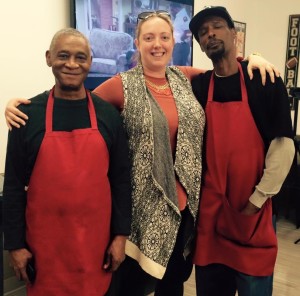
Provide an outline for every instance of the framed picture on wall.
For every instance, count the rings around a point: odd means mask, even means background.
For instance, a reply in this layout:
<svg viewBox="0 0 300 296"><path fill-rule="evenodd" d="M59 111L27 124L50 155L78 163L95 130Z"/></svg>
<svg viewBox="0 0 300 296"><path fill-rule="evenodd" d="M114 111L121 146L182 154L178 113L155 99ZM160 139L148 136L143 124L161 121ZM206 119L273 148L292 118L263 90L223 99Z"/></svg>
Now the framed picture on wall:
<svg viewBox="0 0 300 296"><path fill-rule="evenodd" d="M237 51L237 56L242 57L246 56L245 55L245 49L246 31L246 23L241 22L237 21L234 21L235 28L237 33L237 39L236 43Z"/></svg>

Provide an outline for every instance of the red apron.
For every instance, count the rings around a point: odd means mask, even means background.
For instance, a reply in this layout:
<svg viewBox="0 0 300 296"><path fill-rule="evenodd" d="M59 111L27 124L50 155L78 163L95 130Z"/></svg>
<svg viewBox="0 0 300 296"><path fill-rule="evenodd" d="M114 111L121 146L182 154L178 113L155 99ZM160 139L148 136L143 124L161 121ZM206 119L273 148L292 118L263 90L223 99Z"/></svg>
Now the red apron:
<svg viewBox="0 0 300 296"><path fill-rule="evenodd" d="M248 216L240 213L247 203L263 173L265 156L264 145L251 113L248 103L248 98L243 73L239 64L242 100L224 103L213 101L214 79L214 72L210 81L206 110L207 126L206 159L207 167L202 188L199 217L197 229L197 242L194 260L196 265L203 266L213 263L218 263L226 265L240 272L255 276L265 276L273 274L277 251L277 241L272 222L272 203L270 198L258 213Z"/></svg>
<svg viewBox="0 0 300 296"><path fill-rule="evenodd" d="M109 242L110 236L111 201L109 181L107 175L109 164L109 155L106 144L98 129L94 106L90 95L88 92L88 106L92 128L78 129L71 132L57 131L52 131L52 123L54 99L52 90L49 96L46 111L46 132L39 151L29 184L27 199L26 221L27 225L27 241L36 263L37 276L34 284L27 287L28 296L96 296L104 295L110 283L111 275L102 269L105 252Z"/></svg>

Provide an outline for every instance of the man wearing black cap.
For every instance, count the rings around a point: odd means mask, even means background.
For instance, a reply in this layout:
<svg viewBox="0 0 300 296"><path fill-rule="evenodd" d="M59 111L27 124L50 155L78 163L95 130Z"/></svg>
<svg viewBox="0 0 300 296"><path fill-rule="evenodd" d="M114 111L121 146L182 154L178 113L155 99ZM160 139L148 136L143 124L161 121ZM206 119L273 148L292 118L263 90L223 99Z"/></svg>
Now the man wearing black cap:
<svg viewBox="0 0 300 296"><path fill-rule="evenodd" d="M197 295L206 296L234 296L237 289L240 296L272 296L272 278L277 252L277 242L272 220L272 202L271 197L278 193L291 165L294 154L293 134L287 93L281 78L276 78L274 85L268 78L265 86L262 85L260 73L256 71L251 81L246 73L246 66L237 62L235 41L237 37L232 18L224 7L209 6L194 16L190 23L190 29L202 49L212 61L215 70L201 74L192 81L194 93L205 110L207 119L207 126L205 144L205 168L200 205L195 254Z"/></svg>

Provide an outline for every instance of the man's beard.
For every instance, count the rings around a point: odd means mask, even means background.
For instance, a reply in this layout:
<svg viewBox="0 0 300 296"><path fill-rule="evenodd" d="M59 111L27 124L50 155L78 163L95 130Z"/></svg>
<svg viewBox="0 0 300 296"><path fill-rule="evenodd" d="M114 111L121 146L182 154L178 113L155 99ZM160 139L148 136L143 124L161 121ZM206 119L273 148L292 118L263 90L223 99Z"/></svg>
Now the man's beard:
<svg viewBox="0 0 300 296"><path fill-rule="evenodd" d="M223 58L224 57L225 51L224 47L222 47L220 48L215 51L210 52L208 56L213 62L215 62Z"/></svg>
<svg viewBox="0 0 300 296"><path fill-rule="evenodd" d="M70 85L61 85L61 88L62 90L67 92L72 91L76 91L80 90L80 86Z"/></svg>

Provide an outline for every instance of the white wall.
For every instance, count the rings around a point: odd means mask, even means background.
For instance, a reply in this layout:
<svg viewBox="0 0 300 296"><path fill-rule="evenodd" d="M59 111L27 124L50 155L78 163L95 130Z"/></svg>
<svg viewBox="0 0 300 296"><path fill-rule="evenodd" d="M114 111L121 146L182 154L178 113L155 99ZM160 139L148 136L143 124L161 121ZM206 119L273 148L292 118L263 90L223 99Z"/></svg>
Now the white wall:
<svg viewBox="0 0 300 296"><path fill-rule="evenodd" d="M0 174L4 171L5 156L7 137L7 129L4 117L4 108L9 98L22 97L29 98L51 87L54 81L51 69L47 67L44 55L49 46L52 37L56 31L64 27L70 27L70 7L69 0L22 0L13 1L11 0L1 1L0 10L0 25L1 35L0 58L0 79L1 83L0 90Z"/></svg>
<svg viewBox="0 0 300 296"><path fill-rule="evenodd" d="M0 18L1 37L0 56L0 63L1 67L0 78L1 83L0 92L0 173L4 171L4 166L7 136L7 130L3 114L8 99L18 97L31 97L51 87L54 82L51 69L46 66L44 54L54 33L58 30L70 25L70 0L14 0L1 1ZM246 55L255 51L261 52L265 57L276 65L284 77L284 72L289 14L300 14L300 5L299 0L245 0L237 1L229 0L209 1L195 0L195 13L206 5L219 5L226 6L234 20L247 23L246 44ZM211 69L211 63L200 50L198 44L194 40L194 52L193 56L194 66L206 69ZM298 87L300 84L300 75L298 75Z"/></svg>

